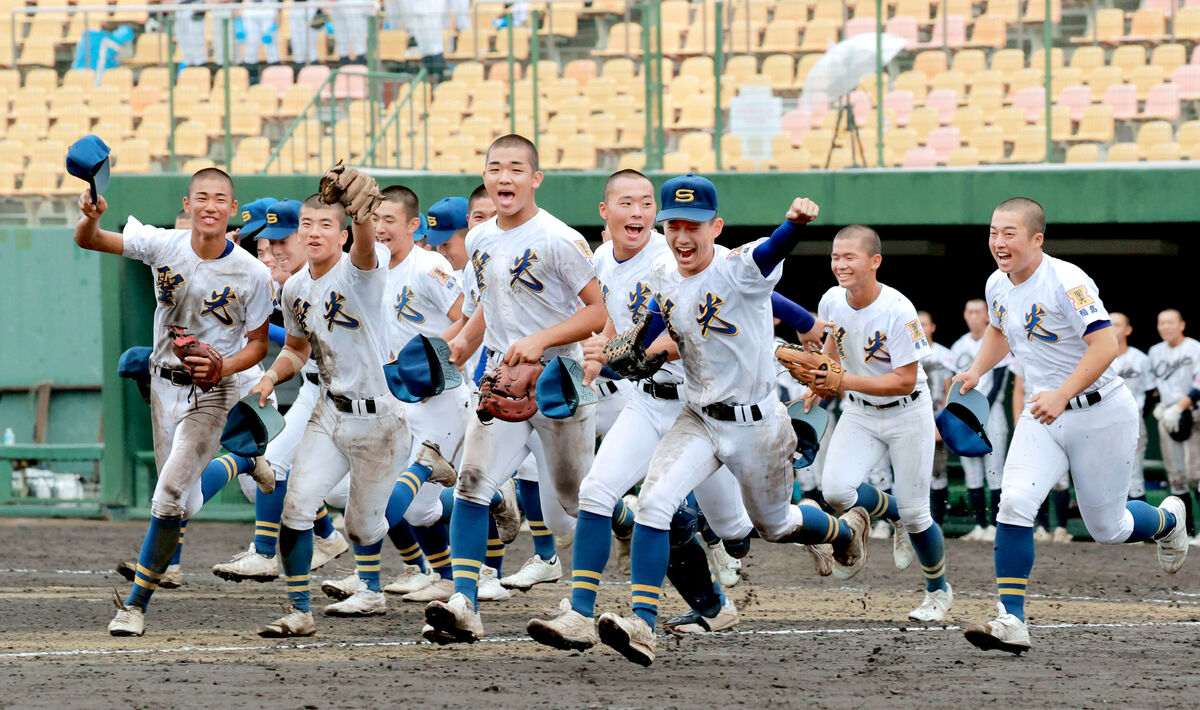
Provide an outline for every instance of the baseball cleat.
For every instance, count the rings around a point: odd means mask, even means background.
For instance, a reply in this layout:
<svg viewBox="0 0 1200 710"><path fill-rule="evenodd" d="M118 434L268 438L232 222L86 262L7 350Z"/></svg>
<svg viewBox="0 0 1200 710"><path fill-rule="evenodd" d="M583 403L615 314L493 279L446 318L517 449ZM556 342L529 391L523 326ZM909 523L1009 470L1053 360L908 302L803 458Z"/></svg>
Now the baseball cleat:
<svg viewBox="0 0 1200 710"><path fill-rule="evenodd" d="M386 614L387 609L385 595L381 592L372 591L366 588L361 588L345 600L327 605L324 610L325 615L331 616L350 617L380 615Z"/></svg>
<svg viewBox="0 0 1200 710"><path fill-rule="evenodd" d="M858 574L865 565L867 554L867 550L870 522L869 515L863 507L856 507L839 517L841 521L850 526L852 533L852 540L840 554L835 545L833 555L834 559L833 576L841 580L847 580Z"/></svg>
<svg viewBox="0 0 1200 710"><path fill-rule="evenodd" d="M456 642L454 636L436 629L428 624L424 624L422 630L422 636L426 641L440 645L444 645L451 644Z"/></svg>
<svg viewBox="0 0 1200 710"><path fill-rule="evenodd" d="M984 528L983 536L981 539L982 541L991 543L995 541L996 532L996 528L994 525L990 525Z"/></svg>
<svg viewBox="0 0 1200 710"><path fill-rule="evenodd" d="M824 577L832 575L834 562L832 545L828 544L812 545L802 545L799 543L794 543L805 548L811 557L814 570L819 575Z"/></svg>
<svg viewBox="0 0 1200 710"><path fill-rule="evenodd" d="M521 515L518 505L514 480L509 477L499 488L500 502L492 504L490 511L495 521L500 540L506 545L512 542L517 536L521 522Z"/></svg>
<svg viewBox="0 0 1200 710"><path fill-rule="evenodd" d="M908 568L916 557L915 549L913 547L909 533L903 525L897 522L891 525L894 529L893 542L893 554L895 566L899 569L904 569Z"/></svg>
<svg viewBox="0 0 1200 710"><path fill-rule="evenodd" d="M463 593L454 593L447 602L433 601L425 609L426 622L434 631L449 635L456 642L473 643L484 636L481 620L470 600Z"/></svg>
<svg viewBox="0 0 1200 710"><path fill-rule="evenodd" d="M561 650L587 650L600 642L595 627L595 620L573 610L568 599L563 599L551 617L547 619L535 618L529 621L526 628L528 633L536 642Z"/></svg>
<svg viewBox="0 0 1200 710"><path fill-rule="evenodd" d="M1183 502L1179 497L1171 495L1165 498L1159 507L1160 511L1169 512L1175 517L1176 523L1169 533L1156 540L1158 549L1157 553L1160 566L1167 573L1174 574L1180 569L1188 553L1189 541L1186 529L1185 521L1187 517L1187 511Z"/></svg>
<svg viewBox="0 0 1200 710"><path fill-rule="evenodd" d="M544 560L536 554L525 562L518 572L500 579L500 584L507 589L517 589L526 592L536 584L557 582L562 577L562 569L560 560L557 555L550 561Z"/></svg>
<svg viewBox="0 0 1200 710"><path fill-rule="evenodd" d="M946 614L953 602L953 594L951 586L947 581L945 589L925 592L924 598L919 607L909 613L908 618L915 621L930 622L939 622L944 621Z"/></svg>
<svg viewBox="0 0 1200 710"><path fill-rule="evenodd" d="M415 462L430 469L431 473L425 482L439 484L447 487L452 487L456 484L458 476L452 464L441 454L439 445L429 441L424 441L419 448L415 458Z"/></svg>
<svg viewBox="0 0 1200 710"><path fill-rule="evenodd" d="M626 659L647 667L653 663L655 656L656 639L653 630L638 616L623 617L612 613L604 613L599 618L599 639L605 644L622 654Z"/></svg>
<svg viewBox="0 0 1200 710"><path fill-rule="evenodd" d="M509 592L500 583L497 573L495 569L485 565L481 569L477 589L477 599L480 601L502 601L510 598Z"/></svg>
<svg viewBox="0 0 1200 710"><path fill-rule="evenodd" d="M406 565L401 574L392 582L382 588L384 592L396 594L406 594L423 589L441 577L435 573L423 571L418 565Z"/></svg>
<svg viewBox="0 0 1200 710"><path fill-rule="evenodd" d="M274 557L268 557L258 554L252 542L248 549L233 556L229 562L214 565L211 572L220 578L231 581L238 582L249 580L260 582L268 582L277 578L280 573L280 566L278 560Z"/></svg>
<svg viewBox="0 0 1200 710"><path fill-rule="evenodd" d="M664 623L664 628L668 631L678 634L710 633L726 631L736 627L740 619L735 605L728 600L720 609L715 617L708 619L694 609L685 614L671 619Z"/></svg>
<svg viewBox="0 0 1200 710"><path fill-rule="evenodd" d="M417 602L426 603L434 601L447 602L454 593L453 579L442 578L440 576L430 584L420 589L402 596L401 600L405 602Z"/></svg>
<svg viewBox="0 0 1200 710"><path fill-rule="evenodd" d="M1006 612L1002 603L997 603L998 615L996 619L983 625L969 625L964 632L965 639L981 650L1000 650L1019 655L1029 650L1031 646L1026 623L1015 616Z"/></svg>
<svg viewBox="0 0 1200 710"><path fill-rule="evenodd" d="M264 456L259 456L254 459L254 467L247 473L256 483L260 491L266 494L271 494L274 490L276 486L276 476L274 471L267 462Z"/></svg>
<svg viewBox="0 0 1200 710"><path fill-rule="evenodd" d="M983 541L985 533L985 528L976 524L971 530L960 538L961 540L968 541Z"/></svg>
<svg viewBox="0 0 1200 710"><path fill-rule="evenodd" d="M110 634L114 636L142 636L144 632L144 612L140 607L124 605L118 593L114 590L113 600L117 611L107 628Z"/></svg>
<svg viewBox="0 0 1200 710"><path fill-rule="evenodd" d="M740 580L741 561L730 556L720 541L716 545L707 546L707 551L710 567L714 572L719 583L724 587L729 588L737 585Z"/></svg>
<svg viewBox="0 0 1200 710"><path fill-rule="evenodd" d="M340 579L328 579L322 582L321 586L321 590L329 597L339 601L348 599L358 591L363 588L365 588L356 571Z"/></svg>
<svg viewBox="0 0 1200 710"><path fill-rule="evenodd" d="M891 535L892 531L891 526L888 521L882 519L877 521L871 529L870 538L881 540L888 539Z"/></svg>
<svg viewBox="0 0 1200 710"><path fill-rule="evenodd" d="M180 565L170 565L164 572L157 585L159 589L174 589L183 585L182 574ZM126 580L130 582L134 582L136 575L137 562L123 561L116 566L115 571Z"/></svg>
<svg viewBox="0 0 1200 710"><path fill-rule="evenodd" d="M284 604L284 616L264 626L257 632L260 637L278 638L312 636L315 632L315 624L311 612L303 612L288 604Z"/></svg>
<svg viewBox="0 0 1200 710"><path fill-rule="evenodd" d="M350 549L350 545L343 534L336 531L326 539L315 535L312 559L310 570L315 571Z"/></svg>
<svg viewBox="0 0 1200 710"><path fill-rule="evenodd" d="M1068 544L1073 542L1073 537L1065 527L1056 527L1053 532L1052 537L1053 543L1060 544Z"/></svg>
<svg viewBox="0 0 1200 710"><path fill-rule="evenodd" d="M1039 525L1035 527L1034 536L1034 541L1037 543L1053 542L1053 535L1045 528Z"/></svg>

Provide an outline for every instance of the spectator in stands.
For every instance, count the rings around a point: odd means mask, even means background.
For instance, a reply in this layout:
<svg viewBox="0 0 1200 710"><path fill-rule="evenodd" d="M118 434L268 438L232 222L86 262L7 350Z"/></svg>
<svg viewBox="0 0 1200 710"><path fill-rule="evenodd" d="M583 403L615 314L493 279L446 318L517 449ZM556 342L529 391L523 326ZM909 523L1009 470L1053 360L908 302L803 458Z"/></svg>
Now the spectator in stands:
<svg viewBox="0 0 1200 710"><path fill-rule="evenodd" d="M415 40L422 59L422 64L431 78L436 82L441 81L446 69L444 41L444 31L449 28L447 9L447 0L401 0L400 4L403 11L403 19L406 29Z"/></svg>
<svg viewBox="0 0 1200 710"><path fill-rule="evenodd" d="M290 45L293 62L298 68L318 61L318 52L319 32L324 23L324 13L320 22L316 22L317 10L309 5L305 0L294 0L288 14L290 33Z"/></svg>
<svg viewBox="0 0 1200 710"><path fill-rule="evenodd" d="M354 60L365 63L367 32L369 9L365 7L352 7L351 4L361 4L363 0L338 0L338 7L333 8L330 13L330 22L333 28L334 43L339 66L350 64Z"/></svg>
<svg viewBox="0 0 1200 710"><path fill-rule="evenodd" d="M241 14L242 29L238 36L242 51L241 63L249 68L252 82L256 82L261 72L260 45L268 64L277 64L280 60L278 41L278 9L274 6L270 6L251 0L245 4Z"/></svg>
<svg viewBox="0 0 1200 710"><path fill-rule="evenodd" d="M179 48L183 65L188 66L203 66L208 62L205 26L205 12L184 9L175 11L174 36ZM198 0L179 0L185 4L193 4Z"/></svg>
<svg viewBox="0 0 1200 710"><path fill-rule="evenodd" d="M455 29L459 31L472 28L471 17L471 0L449 0L448 4L449 15L452 16Z"/></svg>

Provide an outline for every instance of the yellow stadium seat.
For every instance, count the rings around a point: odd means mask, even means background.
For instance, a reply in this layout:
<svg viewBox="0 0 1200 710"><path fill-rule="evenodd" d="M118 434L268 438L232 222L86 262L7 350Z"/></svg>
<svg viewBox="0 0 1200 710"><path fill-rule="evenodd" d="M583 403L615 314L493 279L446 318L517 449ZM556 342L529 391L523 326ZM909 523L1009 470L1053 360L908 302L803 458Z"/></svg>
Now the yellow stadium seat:
<svg viewBox="0 0 1200 710"><path fill-rule="evenodd" d="M121 142L115 150L116 157L112 165L112 172L116 173L137 174L148 174L151 170L151 150L148 142L141 139L130 139Z"/></svg>
<svg viewBox="0 0 1200 710"><path fill-rule="evenodd" d="M1143 158L1147 157L1150 148L1155 145L1174 141L1172 124L1166 121L1151 121L1142 125L1137 132L1136 143L1139 151L1139 155Z"/></svg>
<svg viewBox="0 0 1200 710"><path fill-rule="evenodd" d="M1022 18L1022 22L1029 23L1041 23L1046 21L1046 8L1044 0L1032 0L1026 4L1026 12ZM1058 23L1061 21L1062 11L1062 0L1053 0L1051 3L1050 18L1051 22Z"/></svg>
<svg viewBox="0 0 1200 710"><path fill-rule="evenodd" d="M1151 145L1146 154L1146 161L1151 162L1174 161L1182 160L1183 156L1180 144L1176 142L1167 142Z"/></svg>
<svg viewBox="0 0 1200 710"><path fill-rule="evenodd" d="M1123 10L1114 8L1106 8L1096 10L1091 27L1092 31L1081 37L1072 37L1071 42L1079 44L1093 44L1097 42L1108 44L1118 44L1124 35L1124 25L1125 15Z"/></svg>
<svg viewBox="0 0 1200 710"><path fill-rule="evenodd" d="M560 143L563 152L557 166L561 169L570 170L592 170L596 168L596 140L591 134L577 134L567 138Z"/></svg>
<svg viewBox="0 0 1200 710"><path fill-rule="evenodd" d="M1095 163L1100 162L1099 157L1099 146L1094 143L1083 143L1075 145L1069 146L1066 152L1065 158L1065 162L1069 164L1078 163Z"/></svg>
<svg viewBox="0 0 1200 710"><path fill-rule="evenodd" d="M58 87L59 80L57 72L52 69L41 68L30 70L25 76L23 87L28 89L39 88L46 92L48 95L54 92Z"/></svg>
<svg viewBox="0 0 1200 710"><path fill-rule="evenodd" d="M980 164L979 152L977 148L969 146L963 146L952 150L949 155L946 164L950 167L972 167Z"/></svg>
<svg viewBox="0 0 1200 710"><path fill-rule="evenodd" d="M931 89L935 90L940 89L949 89L954 91L960 97L965 96L966 76L958 71L951 70L942 72L932 77L932 82Z"/></svg>
<svg viewBox="0 0 1200 710"><path fill-rule="evenodd" d="M838 41L839 24L832 20L814 19L804 27L803 39L797 51L802 52L824 52Z"/></svg>
<svg viewBox="0 0 1200 710"><path fill-rule="evenodd" d="M58 174L51 164L31 162L25 170L21 186L16 194L31 195L51 196L61 194L58 183ZM71 185L69 192L73 192L76 185Z"/></svg>
<svg viewBox="0 0 1200 710"><path fill-rule="evenodd" d="M623 149L644 147L645 143L645 124L644 117L637 115L631 120L620 126L620 133L618 147Z"/></svg>
<svg viewBox="0 0 1200 710"><path fill-rule="evenodd" d="M613 79L620 86L627 85L637 80L637 75L636 66L632 59L624 57L618 57L605 61L601 69L601 77Z"/></svg>
<svg viewBox="0 0 1200 710"><path fill-rule="evenodd" d="M593 79L597 77L599 73L596 61L591 59L576 59L567 63L563 70L563 77L575 80L581 87L585 87Z"/></svg>
<svg viewBox="0 0 1200 710"><path fill-rule="evenodd" d="M1146 52L1145 48L1137 45L1123 45L1114 50L1108 66L1117 67L1125 71L1129 71L1146 65Z"/></svg>
<svg viewBox="0 0 1200 710"><path fill-rule="evenodd" d="M949 69L946 52L939 50L927 50L918 53L914 59L913 66L913 71L919 71L925 74L929 80L933 80L935 76Z"/></svg>
<svg viewBox="0 0 1200 710"><path fill-rule="evenodd" d="M231 95L234 101L249 88L249 75L247 67L235 65L229 68L229 84ZM225 89L225 67L217 68L212 79L212 93L223 97Z"/></svg>
<svg viewBox="0 0 1200 710"><path fill-rule="evenodd" d="M157 123L148 123L143 121L135 131L134 138L145 141L149 147L150 155L154 157L162 157L169 154L168 140L169 130L165 124Z"/></svg>
<svg viewBox="0 0 1200 710"><path fill-rule="evenodd" d="M898 90L907 90L913 93L915 103L919 104L923 103L927 92L928 84L928 79L924 73L916 71L905 71L898 75L895 81L893 89Z"/></svg>
<svg viewBox="0 0 1200 710"><path fill-rule="evenodd" d="M180 91L194 91L200 101L208 98L212 88L212 75L206 67L185 67L178 75L175 87L177 99Z"/></svg>
<svg viewBox="0 0 1200 710"><path fill-rule="evenodd" d="M1000 128L993 126L986 126L971 135L969 145L977 150L981 163L990 164L1001 163L1004 159L1004 145L1005 135Z"/></svg>
<svg viewBox="0 0 1200 710"><path fill-rule="evenodd" d="M615 23L609 30L606 47L600 50L593 50L593 55L608 57L619 57L640 56L642 52L641 25L637 23Z"/></svg>
<svg viewBox="0 0 1200 710"><path fill-rule="evenodd" d="M1151 65L1136 68L1126 74L1126 81L1133 84L1137 89L1137 99L1140 101L1145 101L1151 88L1160 84L1165 80L1164 69L1160 66L1155 66Z"/></svg>
<svg viewBox="0 0 1200 710"><path fill-rule="evenodd" d="M454 43L454 49L446 54L447 58L453 60L467 60L478 59L488 55L491 51L491 44L494 33L491 26L476 27L459 31Z"/></svg>
<svg viewBox="0 0 1200 710"><path fill-rule="evenodd" d="M26 132L39 138L44 138L49 128L49 113L45 106L36 104L28 105L22 105L15 103L8 116L14 119L14 124L9 129L8 134L10 138Z"/></svg>
<svg viewBox="0 0 1200 710"><path fill-rule="evenodd" d="M204 126L210 137L224 134L224 121L225 113L223 109L212 103L202 103L194 106L186 115L191 122L198 123Z"/></svg>
<svg viewBox="0 0 1200 710"><path fill-rule="evenodd" d="M1035 49L1030 54L1028 63L1028 67L1045 72L1045 53L1044 49ZM1050 55L1052 72L1057 69L1065 66L1065 55L1064 50L1060 47L1054 47Z"/></svg>
<svg viewBox="0 0 1200 710"><path fill-rule="evenodd" d="M31 146L27 145L28 155L32 164L47 164L58 175L65 173L65 157L68 144L64 141L58 140L44 140L36 143Z"/></svg>
<svg viewBox="0 0 1200 710"><path fill-rule="evenodd" d="M1101 66L1093 69L1084 77L1087 84L1091 89L1093 97L1102 97L1107 89L1111 86L1124 82L1123 71L1120 67Z"/></svg>
<svg viewBox="0 0 1200 710"><path fill-rule="evenodd" d="M989 119L998 113L1002 107L1003 99L1003 93L998 89L976 89L971 91L968 97L968 101L967 106L978 108L983 112L983 115Z"/></svg>
<svg viewBox="0 0 1200 710"><path fill-rule="evenodd" d="M248 103L255 105L258 109L261 115L265 117L274 116L278 108L279 100L275 87L262 84L255 84L249 88L245 95L244 100Z"/></svg>
<svg viewBox="0 0 1200 710"><path fill-rule="evenodd" d="M200 157L208 155L208 130L203 123L188 120L178 126L175 132L175 140L174 151L176 155L188 157Z"/></svg>
<svg viewBox="0 0 1200 710"><path fill-rule="evenodd" d="M983 91L994 91L1003 95L1005 87L1004 75L1000 71L986 70L977 73L967 75L969 87L968 94L972 94ZM968 96L968 103L972 102Z"/></svg>
<svg viewBox="0 0 1200 710"><path fill-rule="evenodd" d="M1193 42L1200 40L1200 6L1192 4L1186 7L1179 7L1173 17L1173 30L1176 40L1187 40Z"/></svg>
<svg viewBox="0 0 1200 710"><path fill-rule="evenodd" d="M887 131L884 135L884 141L885 149L893 156L890 164L894 166L899 164L905 153L919 145L921 141L917 132L910 128L900 128Z"/></svg>
<svg viewBox="0 0 1200 710"><path fill-rule="evenodd" d="M1025 88L1036 87L1044 87L1045 83L1045 75L1043 70L1029 68L1016 71L1009 75L1007 79L1008 89L1008 95L1006 100L1011 101L1013 95Z"/></svg>
<svg viewBox="0 0 1200 710"><path fill-rule="evenodd" d="M985 14L992 15L1004 18L1007 22L1012 23L1018 22L1020 18L1020 4L1019 0L986 0Z"/></svg>
<svg viewBox="0 0 1200 710"><path fill-rule="evenodd" d="M1122 38L1125 41L1160 41L1166 36L1166 16L1162 10L1149 8L1140 8L1129 14L1130 26L1129 33Z"/></svg>
<svg viewBox="0 0 1200 710"><path fill-rule="evenodd" d="M1179 67L1187 63L1187 48L1181 44L1163 44L1153 48L1149 64L1162 67L1165 75L1169 77Z"/></svg>
<svg viewBox="0 0 1200 710"><path fill-rule="evenodd" d="M21 75L16 69L0 69L0 91L10 94L16 93L21 86ZM2 60L3 56L0 56L0 60Z"/></svg>
<svg viewBox="0 0 1200 710"><path fill-rule="evenodd" d="M1176 141L1186 150L1192 146L1200 145L1200 120L1190 120L1181 124L1178 129L1176 135Z"/></svg>
<svg viewBox="0 0 1200 710"><path fill-rule="evenodd" d="M82 121L58 120L50 127L47 133L47 140L61 142L65 145L69 145L84 135L91 133L99 135L98 131L92 130L87 119ZM111 148L113 144L104 136L100 136Z"/></svg>
<svg viewBox="0 0 1200 710"><path fill-rule="evenodd" d="M595 149L600 150L611 150L617 148L617 125L615 116L607 113L599 113L591 116L588 120L588 133L595 138Z"/></svg>
<svg viewBox="0 0 1200 710"><path fill-rule="evenodd" d="M197 157L184 161L179 171L184 174L191 174L207 168L217 167L215 162L211 159L204 157Z"/></svg>
<svg viewBox="0 0 1200 710"><path fill-rule="evenodd" d="M61 87L75 87L85 91L95 88L95 73L90 69L70 69L63 75Z"/></svg>
<svg viewBox="0 0 1200 710"><path fill-rule="evenodd" d="M985 122L983 110L979 107L967 106L958 108L955 112L951 120L949 125L958 128L964 139L968 136L984 126Z"/></svg>
<svg viewBox="0 0 1200 710"><path fill-rule="evenodd" d="M1012 75L1026 69L1026 59L1023 51L1019 49L1000 49L992 55L990 66L991 70L1000 72L1004 76L1005 81L1009 81Z"/></svg>
<svg viewBox="0 0 1200 710"><path fill-rule="evenodd" d="M1134 143L1115 143L1108 147L1106 158L1106 162L1112 163L1119 162L1138 162L1139 158L1138 146Z"/></svg>
<svg viewBox="0 0 1200 710"><path fill-rule="evenodd" d="M759 52L782 53L793 53L799 50L800 44L800 31L802 24L790 19L777 19L766 26L762 41L758 48Z"/></svg>
<svg viewBox="0 0 1200 710"><path fill-rule="evenodd" d="M135 42L134 56L130 59L130 63L135 66L162 66L166 60L167 37L164 33L152 32L147 32L138 36Z"/></svg>
<svg viewBox="0 0 1200 710"><path fill-rule="evenodd" d="M471 86L480 83L484 81L484 66L481 62L475 61L463 61L454 65L452 76L452 80L456 82L461 82L467 86Z"/></svg>
<svg viewBox="0 0 1200 710"><path fill-rule="evenodd" d="M930 131L939 126L939 116L936 109L926 107L914 108L910 116L908 128L915 132L920 142L924 142Z"/></svg>
<svg viewBox="0 0 1200 710"><path fill-rule="evenodd" d="M779 91L789 90L796 87L795 62L792 56L785 54L773 54L763 59L762 73L768 80L774 90Z"/></svg>
<svg viewBox="0 0 1200 710"><path fill-rule="evenodd" d="M259 136L262 132L262 117L256 104L252 103L234 104L230 113L230 134L237 136Z"/></svg>
<svg viewBox="0 0 1200 710"><path fill-rule="evenodd" d="M622 154L618 160L618 170L644 170L646 161L644 152L638 151L631 151Z"/></svg>
<svg viewBox="0 0 1200 710"><path fill-rule="evenodd" d="M4 162L0 164L0 194L17 194L16 177L22 170L22 166L12 162Z"/></svg>
<svg viewBox="0 0 1200 710"><path fill-rule="evenodd" d="M279 117L290 118L300 115L312 100L315 94L315 88L306 85L294 84L288 88L278 110Z"/></svg>
<svg viewBox="0 0 1200 710"><path fill-rule="evenodd" d="M1007 21L1002 17L995 15L984 15L976 19L971 36L965 46L970 47L982 47L999 49L1007 45Z"/></svg>
<svg viewBox="0 0 1200 710"><path fill-rule="evenodd" d="M680 106L680 113L677 119L671 122L667 127L672 130L712 130L714 123L715 102L711 95L700 94L691 97Z"/></svg>
<svg viewBox="0 0 1200 710"><path fill-rule="evenodd" d="M1105 59L1104 48L1097 46L1083 46L1073 50L1069 62L1069 66L1082 69L1086 73L1091 70L1105 65Z"/></svg>
<svg viewBox="0 0 1200 710"><path fill-rule="evenodd" d="M970 77L977 73L987 69L986 56L982 49L962 49L954 53L950 68L956 71L962 72L965 76Z"/></svg>

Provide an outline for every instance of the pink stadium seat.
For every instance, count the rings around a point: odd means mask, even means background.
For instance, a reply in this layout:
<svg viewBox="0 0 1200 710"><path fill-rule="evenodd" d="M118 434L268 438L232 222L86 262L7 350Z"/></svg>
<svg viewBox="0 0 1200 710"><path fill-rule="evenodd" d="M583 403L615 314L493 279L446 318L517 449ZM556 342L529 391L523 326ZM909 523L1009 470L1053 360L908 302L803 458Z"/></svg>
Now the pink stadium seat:
<svg viewBox="0 0 1200 710"><path fill-rule="evenodd" d="M294 82L294 72L292 67L284 65L273 65L265 68L262 73L260 83L274 87L279 98L281 101L288 89Z"/></svg>
<svg viewBox="0 0 1200 710"><path fill-rule="evenodd" d="M875 33L876 27L876 21L873 15L872 17L857 17L849 19L845 25L845 38L850 38L858 35Z"/></svg>
<svg viewBox="0 0 1200 710"><path fill-rule="evenodd" d="M365 74L368 70L365 65L347 65L342 67L333 84L333 93L335 98L362 99L367 97L367 88L368 80L364 77L353 75L358 74Z"/></svg>
<svg viewBox="0 0 1200 710"><path fill-rule="evenodd" d="M1179 67L1173 72L1171 80L1178 88L1180 100L1191 100L1200 99L1200 65L1190 64Z"/></svg>
<svg viewBox="0 0 1200 710"><path fill-rule="evenodd" d="M1086 85L1065 86L1060 93L1056 103L1068 107L1072 121L1079 122L1085 110L1091 103L1091 88Z"/></svg>
<svg viewBox="0 0 1200 710"><path fill-rule="evenodd" d="M1167 82L1150 88L1141 117L1176 121L1180 116L1181 112L1180 97L1177 85Z"/></svg>
<svg viewBox="0 0 1200 710"><path fill-rule="evenodd" d="M295 83L312 87L316 91L326 80L330 73L329 67L324 65L309 65L302 68L296 77Z"/></svg>
<svg viewBox="0 0 1200 710"><path fill-rule="evenodd" d="M1142 0L1140 7L1143 9L1162 11L1168 20L1172 15L1174 5L1179 1L1177 0ZM1180 2L1179 5L1181 8L1184 4Z"/></svg>
<svg viewBox="0 0 1200 710"><path fill-rule="evenodd" d="M1038 122L1045 112L1045 87L1038 86L1036 87L1026 87L1019 90L1013 95L1013 106L1024 110L1026 121L1032 123Z"/></svg>
<svg viewBox="0 0 1200 710"><path fill-rule="evenodd" d="M951 89L936 89L928 93L925 103L926 107L935 109L938 114L939 122L942 126L949 124L958 105L958 101L957 92Z"/></svg>
<svg viewBox="0 0 1200 710"><path fill-rule="evenodd" d="M883 101L883 107L885 111L890 110L894 112L897 125L902 127L907 125L914 106L914 96L912 91L904 90L893 90L885 94Z"/></svg>
<svg viewBox="0 0 1200 710"><path fill-rule="evenodd" d="M957 48L966 45L966 18L960 15L950 15L945 18L945 28L941 19L933 20L931 37L929 41L920 45L926 47L940 47Z"/></svg>
<svg viewBox="0 0 1200 710"><path fill-rule="evenodd" d="M796 109L787 112L782 116L781 125L782 129L790 134L792 145L799 145L804 136L811 128L811 115L809 112Z"/></svg>
<svg viewBox="0 0 1200 710"><path fill-rule="evenodd" d="M906 151L902 160L901 167L906 168L933 168L937 166L937 154L934 149L926 147L918 147Z"/></svg>
<svg viewBox="0 0 1200 710"><path fill-rule="evenodd" d="M926 147L935 151L937 162L943 164L947 162L952 151L962 146L960 131L957 127L949 126L941 126L930 131L926 141Z"/></svg>
<svg viewBox="0 0 1200 710"><path fill-rule="evenodd" d="M885 26L885 33L892 34L905 38L909 41L905 49L913 49L918 46L919 38L919 34L918 21L916 17L906 16L895 16L888 20Z"/></svg>
<svg viewBox="0 0 1200 710"><path fill-rule="evenodd" d="M869 120L873 105L870 96L867 92L860 90L854 90L849 96L849 100L855 120L859 125L863 125Z"/></svg>
<svg viewBox="0 0 1200 710"><path fill-rule="evenodd" d="M1110 86L1104 93L1102 103L1112 106L1114 120L1129 120L1135 117L1137 113L1137 88L1132 84L1124 83Z"/></svg>

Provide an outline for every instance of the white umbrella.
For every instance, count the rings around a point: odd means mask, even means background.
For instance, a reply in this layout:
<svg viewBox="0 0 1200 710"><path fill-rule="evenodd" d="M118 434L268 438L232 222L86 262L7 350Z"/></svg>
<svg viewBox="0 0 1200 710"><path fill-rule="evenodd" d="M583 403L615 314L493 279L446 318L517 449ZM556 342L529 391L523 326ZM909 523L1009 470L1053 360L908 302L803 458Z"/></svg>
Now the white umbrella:
<svg viewBox="0 0 1200 710"><path fill-rule="evenodd" d="M826 104L851 92L856 88L863 76L874 73L876 66L876 33L868 33L854 36L832 46L814 65L805 79L799 105L800 110L811 111L814 105ZM882 37L882 66L888 64L909 43L905 37L884 33Z"/></svg>

